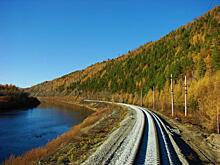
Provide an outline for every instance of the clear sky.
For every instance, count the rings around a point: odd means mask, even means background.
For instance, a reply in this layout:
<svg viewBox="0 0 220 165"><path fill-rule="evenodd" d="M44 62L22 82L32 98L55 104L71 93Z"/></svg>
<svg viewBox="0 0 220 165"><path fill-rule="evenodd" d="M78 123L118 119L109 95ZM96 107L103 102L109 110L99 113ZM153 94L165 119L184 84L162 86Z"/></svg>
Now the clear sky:
<svg viewBox="0 0 220 165"><path fill-rule="evenodd" d="M180 26L191 21L197 17L202 15L215 6L220 5L220 0L0 0L0 85L5 83L14 84L21 87L27 87L41 82L46 80L50 80L76 70L82 69L90 65L107 59L116 57L133 49L147 42L156 40Z"/></svg>

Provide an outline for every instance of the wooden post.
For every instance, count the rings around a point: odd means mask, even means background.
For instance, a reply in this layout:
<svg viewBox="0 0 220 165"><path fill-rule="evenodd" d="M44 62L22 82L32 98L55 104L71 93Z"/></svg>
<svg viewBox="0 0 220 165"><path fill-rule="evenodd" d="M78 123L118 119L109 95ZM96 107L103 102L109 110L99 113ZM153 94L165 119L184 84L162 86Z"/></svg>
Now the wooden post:
<svg viewBox="0 0 220 165"><path fill-rule="evenodd" d="M171 76L171 113L173 118L174 114L174 98L173 93L174 95L173 90L173 86L172 77L172 73Z"/></svg>
<svg viewBox="0 0 220 165"><path fill-rule="evenodd" d="M155 96L154 85L153 88L153 110L155 110Z"/></svg>
<svg viewBox="0 0 220 165"><path fill-rule="evenodd" d="M217 105L217 133L219 134L220 133L219 120L219 107Z"/></svg>
<svg viewBox="0 0 220 165"><path fill-rule="evenodd" d="M187 115L187 83L186 74L185 77L185 118Z"/></svg>

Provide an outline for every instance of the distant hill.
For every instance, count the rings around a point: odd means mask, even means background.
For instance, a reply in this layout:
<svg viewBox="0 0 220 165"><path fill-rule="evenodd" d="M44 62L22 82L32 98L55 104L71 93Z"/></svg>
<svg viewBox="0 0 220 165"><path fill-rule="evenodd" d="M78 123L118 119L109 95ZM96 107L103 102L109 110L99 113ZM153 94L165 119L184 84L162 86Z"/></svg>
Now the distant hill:
<svg viewBox="0 0 220 165"><path fill-rule="evenodd" d="M32 108L40 104L40 103L36 98L32 97L29 96L29 93L25 92L17 87L13 85L1 85L0 83L0 112L5 111L19 109Z"/></svg>
<svg viewBox="0 0 220 165"><path fill-rule="evenodd" d="M104 61L93 65L83 70L77 71L51 81L44 82L27 89L31 93L36 96L74 96L80 98L94 98L122 101L136 104L140 104L140 91L143 90L143 103L145 106L152 107L152 89L155 88L156 109L169 113L170 95L169 78L171 73L175 78L174 82L175 104L175 108L179 112L175 115L181 115L183 112L184 95L183 80L185 74L188 80L188 90L189 110L191 115L195 113L198 117L203 116L196 121L192 119L191 122L202 122L201 126L214 129L215 122L213 114L216 112L216 107L220 105L219 95L220 91L220 5L204 15L166 35L159 40L154 42L150 42L115 59Z"/></svg>

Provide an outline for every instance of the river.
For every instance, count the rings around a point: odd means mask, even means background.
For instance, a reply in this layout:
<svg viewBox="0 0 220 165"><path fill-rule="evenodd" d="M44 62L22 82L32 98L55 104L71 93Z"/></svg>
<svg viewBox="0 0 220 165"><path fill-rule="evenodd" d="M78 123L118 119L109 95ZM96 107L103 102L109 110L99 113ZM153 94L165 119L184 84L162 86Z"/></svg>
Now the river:
<svg viewBox="0 0 220 165"><path fill-rule="evenodd" d="M91 112L87 109L76 107L71 106L54 104L42 103L37 107L32 109L24 110L15 110L7 112L1 112L0 115L0 163L6 159L12 154L17 156L33 148L38 147L44 145L49 141L55 138L63 133L67 131L73 126L83 121Z"/></svg>

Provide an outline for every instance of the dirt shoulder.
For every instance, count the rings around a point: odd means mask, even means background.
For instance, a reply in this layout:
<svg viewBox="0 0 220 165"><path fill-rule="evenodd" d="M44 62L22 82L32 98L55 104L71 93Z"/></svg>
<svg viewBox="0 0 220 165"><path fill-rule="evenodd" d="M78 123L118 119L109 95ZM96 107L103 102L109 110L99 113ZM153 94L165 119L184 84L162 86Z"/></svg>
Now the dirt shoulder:
<svg viewBox="0 0 220 165"><path fill-rule="evenodd" d="M8 165L12 165L49 164L80 164L86 160L108 137L110 134L120 126L120 122L124 119L127 114L127 110L119 106L111 105L103 103L93 103L83 102L79 103L72 101L67 101L67 102L63 99L59 98L60 103L66 103L70 105L75 105L79 104L87 107L95 111L89 116L81 123L75 126L65 133L55 139L51 141L46 145L32 150L19 157L12 157L3 164ZM59 101L54 98L49 101Z"/></svg>
<svg viewBox="0 0 220 165"><path fill-rule="evenodd" d="M177 120L168 117L160 113L156 112L157 114L167 122L168 127L176 134L188 144L196 153L201 161L202 164L220 164L220 135L218 134L213 133L209 133L204 130L198 126L187 123L182 123Z"/></svg>

